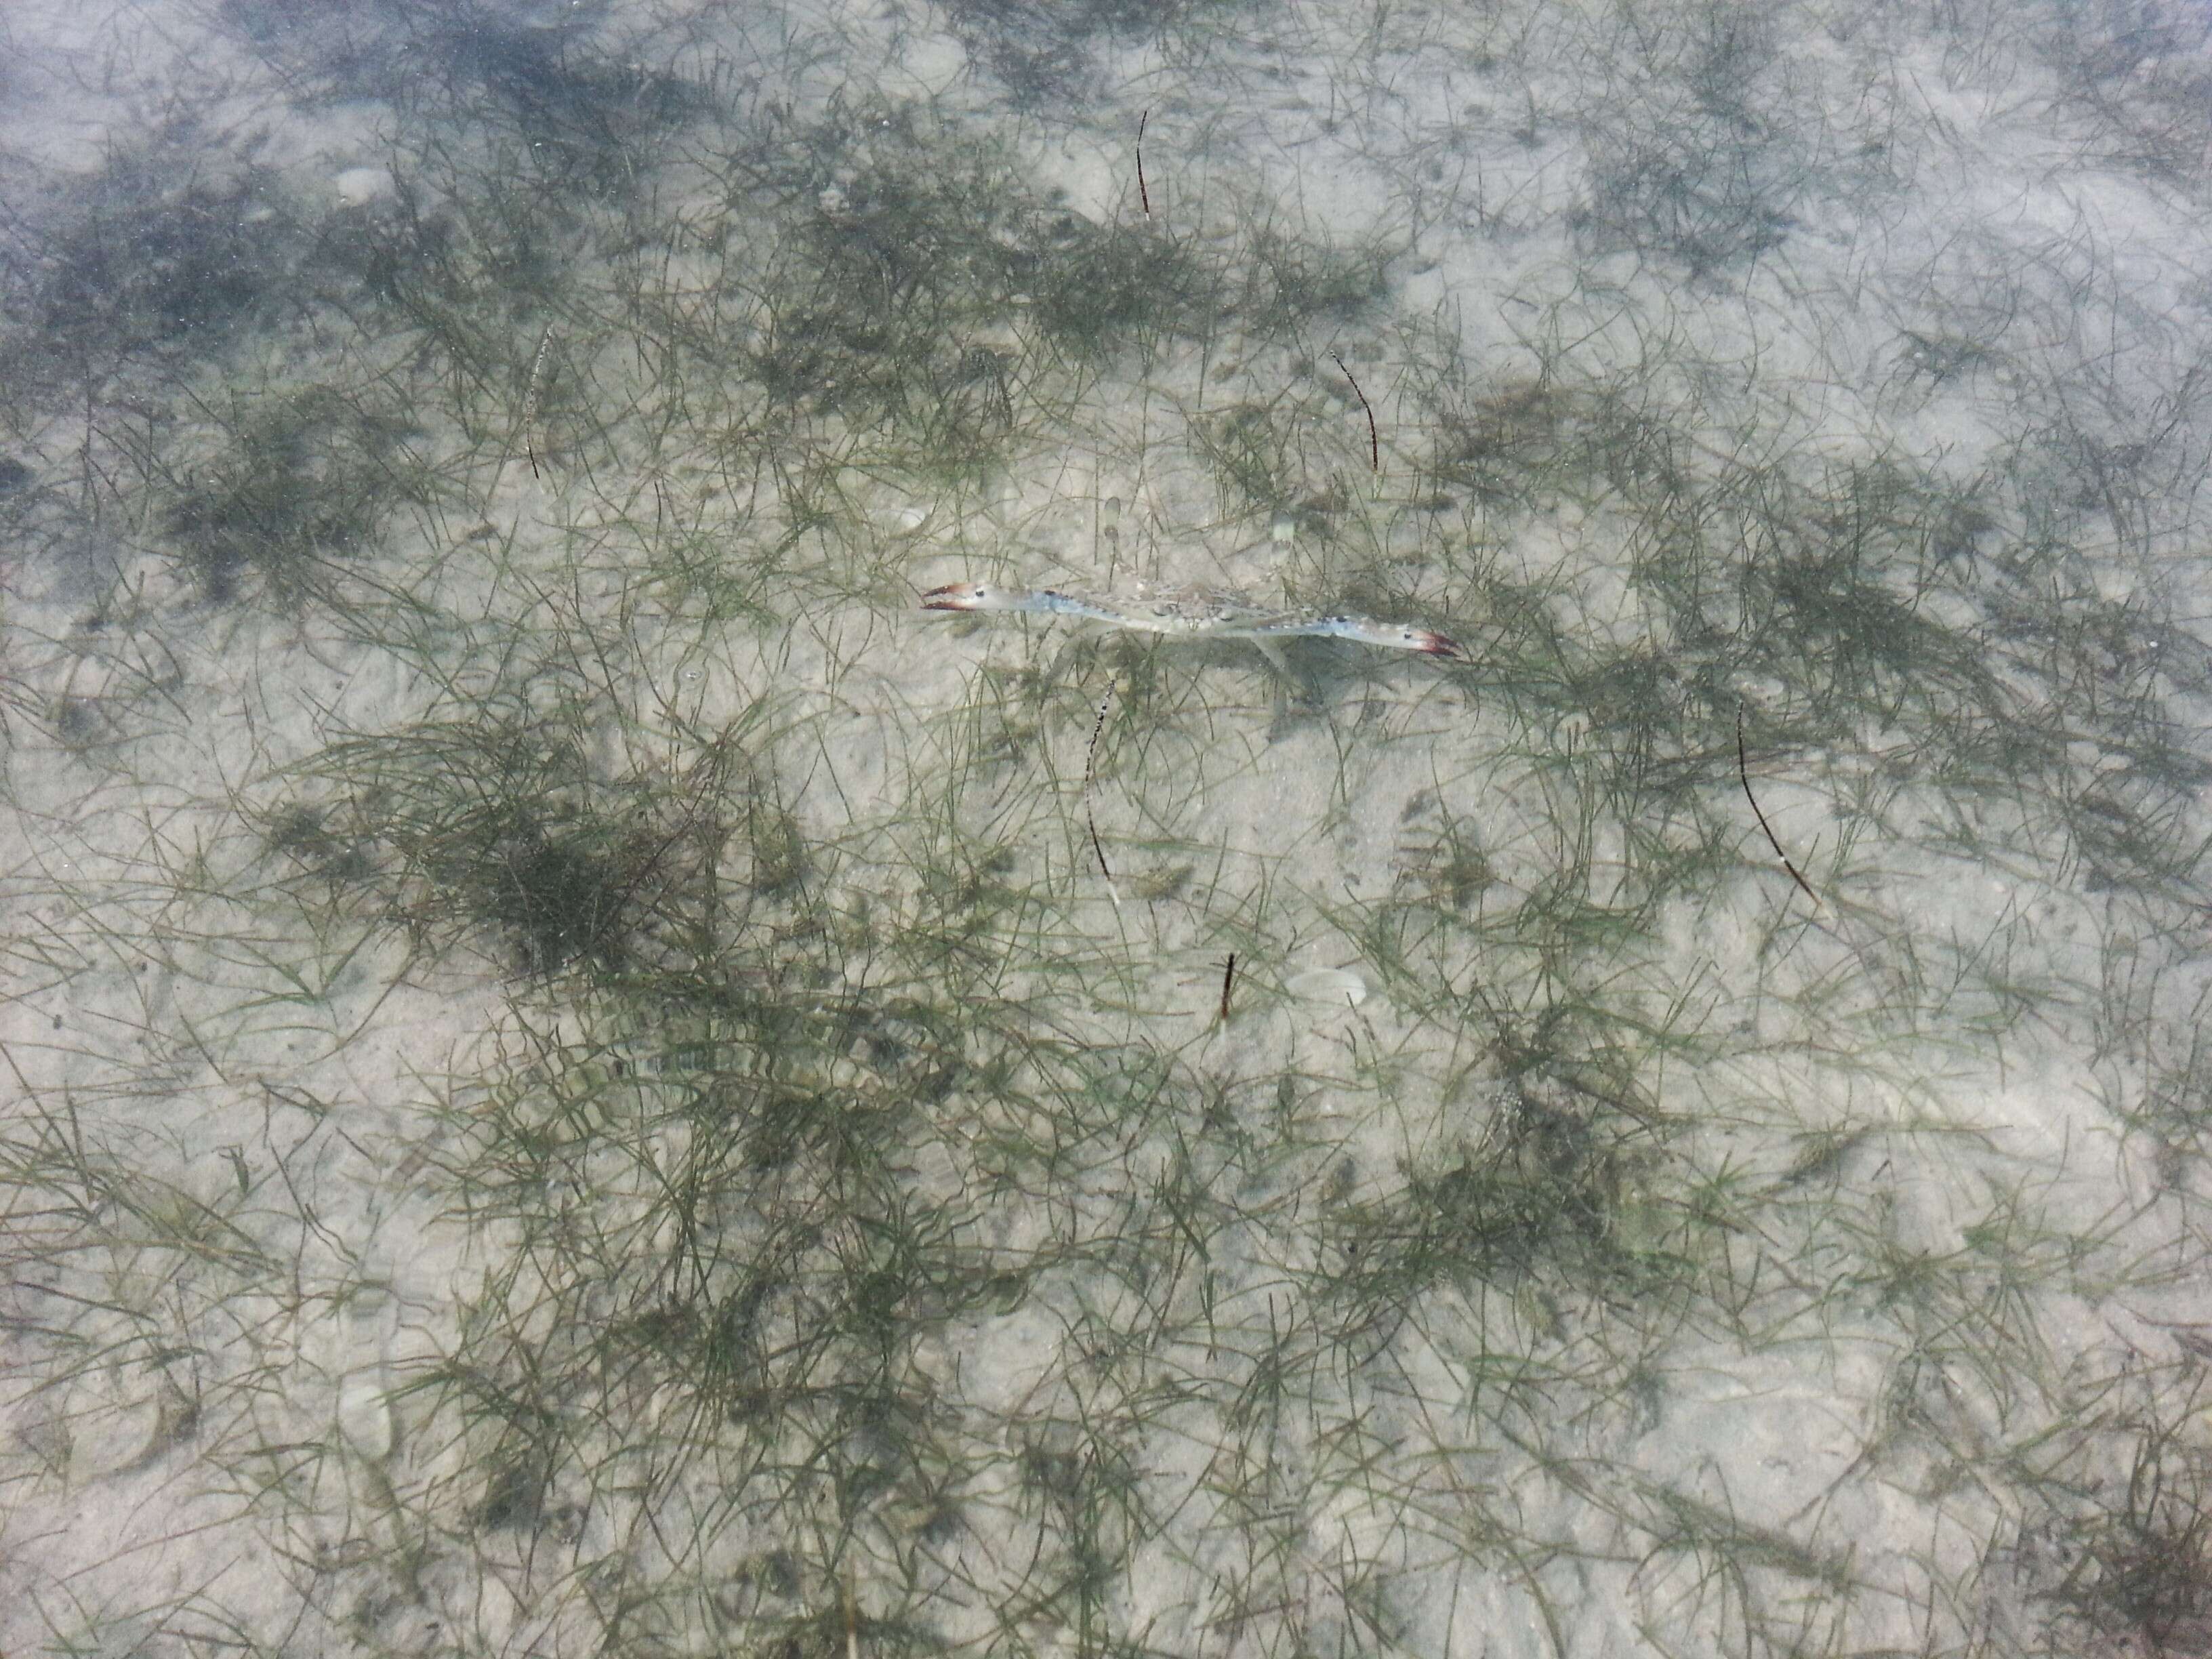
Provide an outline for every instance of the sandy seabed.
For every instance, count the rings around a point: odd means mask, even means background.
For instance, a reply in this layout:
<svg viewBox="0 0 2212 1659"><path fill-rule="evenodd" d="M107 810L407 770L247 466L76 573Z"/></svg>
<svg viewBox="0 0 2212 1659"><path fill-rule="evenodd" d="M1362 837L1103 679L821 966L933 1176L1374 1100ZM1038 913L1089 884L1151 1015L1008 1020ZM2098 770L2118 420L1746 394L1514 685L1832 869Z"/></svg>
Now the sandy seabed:
<svg viewBox="0 0 2212 1659"><path fill-rule="evenodd" d="M1519 1654L2189 1655L2212 1651L2207 1243L2212 666L2202 501L2212 441L2212 21L2191 4L1404 3L350 4L31 3L0 33L0 1653ZM963 580L1116 595L1188 585L1443 631L1461 656L1123 632L1040 615L926 615L917 595Z"/></svg>

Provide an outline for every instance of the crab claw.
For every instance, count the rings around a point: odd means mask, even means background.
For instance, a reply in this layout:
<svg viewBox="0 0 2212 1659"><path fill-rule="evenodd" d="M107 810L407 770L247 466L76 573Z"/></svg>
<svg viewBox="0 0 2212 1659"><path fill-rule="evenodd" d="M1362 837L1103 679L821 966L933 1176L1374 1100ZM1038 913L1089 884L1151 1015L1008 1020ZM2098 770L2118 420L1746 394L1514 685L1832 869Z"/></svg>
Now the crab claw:
<svg viewBox="0 0 2212 1659"><path fill-rule="evenodd" d="M1412 648L1419 652L1463 661L1468 659L1468 653L1458 642L1446 635L1427 629L1407 629L1408 641Z"/></svg>
<svg viewBox="0 0 2212 1659"><path fill-rule="evenodd" d="M927 592L922 596L920 608L930 611L968 611L978 608L983 591L975 583L960 582L943 586Z"/></svg>

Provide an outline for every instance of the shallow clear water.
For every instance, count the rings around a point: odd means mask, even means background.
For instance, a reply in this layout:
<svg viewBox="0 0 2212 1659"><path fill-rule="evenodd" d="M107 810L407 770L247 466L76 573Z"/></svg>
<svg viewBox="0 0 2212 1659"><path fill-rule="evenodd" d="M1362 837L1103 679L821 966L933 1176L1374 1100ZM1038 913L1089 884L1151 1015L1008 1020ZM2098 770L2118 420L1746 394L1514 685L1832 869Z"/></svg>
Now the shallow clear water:
<svg viewBox="0 0 2212 1659"><path fill-rule="evenodd" d="M0 24L0 1650L26 1651L1462 1654L2196 1653L2212 1638L2205 1263L2209 690L2201 494L2212 436L2207 21L2188 6L1063 4L346 6L18 6ZM921 592L963 580L1117 595L1187 584L1449 635L1461 659L1328 640L1169 639L1036 613L925 613Z"/></svg>

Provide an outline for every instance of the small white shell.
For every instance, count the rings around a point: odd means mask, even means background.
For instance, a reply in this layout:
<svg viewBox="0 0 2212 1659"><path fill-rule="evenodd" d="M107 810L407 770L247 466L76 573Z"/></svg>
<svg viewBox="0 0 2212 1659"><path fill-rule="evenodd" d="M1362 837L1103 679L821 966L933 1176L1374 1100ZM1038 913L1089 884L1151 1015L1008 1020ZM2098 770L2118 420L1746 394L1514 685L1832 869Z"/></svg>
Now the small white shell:
<svg viewBox="0 0 2212 1659"><path fill-rule="evenodd" d="M1344 1006L1357 1006L1368 996L1368 986L1358 973L1340 969L1314 969L1291 975L1285 983L1285 988L1295 996Z"/></svg>
<svg viewBox="0 0 2212 1659"><path fill-rule="evenodd" d="M343 1439L355 1452L371 1461L381 1460L392 1449L396 1431L385 1389L380 1379L371 1375L348 1378L341 1387L337 1406L337 1425Z"/></svg>
<svg viewBox="0 0 2212 1659"><path fill-rule="evenodd" d="M397 186L392 170L384 166L370 167L365 166L342 170L331 180L332 191L341 205L359 206L396 194Z"/></svg>
<svg viewBox="0 0 2212 1659"><path fill-rule="evenodd" d="M902 504L876 507L872 516L878 527L885 534L895 538L913 537L927 527L934 515L934 507L928 504L910 501Z"/></svg>

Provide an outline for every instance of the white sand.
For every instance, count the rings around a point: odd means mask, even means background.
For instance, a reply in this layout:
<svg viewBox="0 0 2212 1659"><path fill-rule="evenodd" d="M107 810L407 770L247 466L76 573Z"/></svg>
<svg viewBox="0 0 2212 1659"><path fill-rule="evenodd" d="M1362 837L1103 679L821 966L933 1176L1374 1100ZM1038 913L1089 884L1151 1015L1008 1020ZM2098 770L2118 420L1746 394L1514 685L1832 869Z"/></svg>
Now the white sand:
<svg viewBox="0 0 2212 1659"><path fill-rule="evenodd" d="M539 478L511 436L472 434L468 486L489 499L395 516L362 562L445 615L419 654L311 603L209 602L179 566L158 489L122 459L149 394L110 381L91 441L82 410L19 407L1 449L36 477L4 551L0 1652L750 1650L803 1626L810 1655L844 1632L833 1553L866 1649L990 1643L1072 1653L2192 1652L2207 1650L2201 1530L2152 1597L2126 1600L2118 1553L2212 1498L2200 1059L2210 924L2194 862L2169 884L2084 854L2144 763L2100 729L2094 687L2052 682L2022 619L2063 615L2052 573L2126 603L2114 682L2150 684L2172 743L2203 766L2211 228L2198 175L2162 179L2121 151L2166 87L2212 84L2201 18L2161 7L2175 49L2092 109L2039 45L2062 15L1972 7L1223 9L1203 53L1103 34L1073 83L1026 112L1004 78L1026 36L920 5L611 11L586 40L854 127L853 178L824 177L820 211L841 212L870 145L871 97L994 136L1098 224L1139 218L1133 140L1140 112L1156 234L1249 249L1257 228L1402 251L1385 300L1240 359L1229 322L1148 364L1119 362L1011 465L981 484L917 470L844 477L848 522L809 547L842 596L783 624L702 615L629 580L645 550L684 537L765 557L779 497L736 414L674 422L653 470L571 417ZM530 1201L592 1228L615 1260L601 1294L456 1176L591 1007L513 971L496 930L317 914L280 889L264 817L331 738L450 714L495 690L550 699L557 644L619 635L592 763L697 761L654 702L701 731L739 722L853 929L844 984L793 1007L896 981L901 940L943 922L922 870L959 866L1038 895L1003 945L1010 1004L1038 1010L1036 1040L1133 1057L1095 1122L951 1086L900 1170L1000 1272L1048 1264L1000 1304L916 1316L892 1369L901 1398L927 1400L962 1521L941 1535L896 1458L889 1426L828 1443L771 1504L672 1370L606 1389L545 1491L506 1502L465 1376L488 1355L557 1366L677 1246L653 1169L689 1131L611 1129ZM1917 614L1986 641L1991 674L2053 720L2079 721L2062 773L2014 792L1925 758L1941 747L1909 710L1821 753L1761 754L1754 785L1818 911L1769 854L1715 726L1696 752L1711 810L1742 817L1740 866L1698 878L1601 974L1537 950L1535 898L1573 866L1594 916L1647 837L1693 849L1697 829L1577 802L1552 762L1620 729L1599 687L1539 730L1486 595L1540 588L1566 638L1633 653L1764 720L1794 717L1820 665L1727 680L1650 596L1662 549L1613 499L1409 503L1413 471L1445 414L1417 365L1455 356L1471 397L1551 358L1578 386L1652 364L1650 423L1693 486L1884 457L1960 482L2143 447L2130 495L1876 573ZM217 7L22 3L0 86L9 216L64 223L109 148L191 110L206 179L241 177L241 138L297 202L388 210L396 117L373 100L291 100ZM1653 1263L1647 1290L1571 1268L1486 1277L1449 1272L1367 1325L1315 1287L1358 1218L1419 1214L1528 1121L1621 1088L1662 1130L1606 1166L1608 1248ZM1348 580L1463 636L1473 668L1313 653L1304 709L1241 647L1146 655L1035 618L970 625L916 615L902 584L1198 581L1327 601ZM1280 397L1313 500L1297 535L1234 499L1204 450L1220 416ZM666 392L627 341L556 321L559 372L613 425ZM236 345L230 375L263 397L374 354L295 317ZM1489 878L1438 909L1530 908L1523 937L1474 946L1401 902L1434 889L1453 834L1477 838ZM1671 254L1608 247L1592 204L1606 180L1686 227ZM1086 1627L1065 1551L1082 1492L1106 1569ZM163 466L205 468L213 441L184 398L160 405ZM994 1186L994 1147L1056 1146L1054 1183ZM1597 1045L1527 1074L1518 1094L1498 1034ZM857 1036L825 1085L861 1103L887 1065ZM1735 25L1759 35L1698 106L1698 54ZM704 225L720 210L672 164L654 212ZM1782 557L1717 511L1706 551L1722 562ZM2173 844L2203 846L2203 797L2159 809ZM1741 190L1776 206L1762 232L1694 191ZM2005 550L2059 536L2070 550L2005 578ZM1011 315L986 343L1027 362L1038 327ZM1152 714L1110 720L1080 789L1097 696ZM1373 399L1385 465L1328 354ZM1118 899L1096 878L1085 808L1115 860ZM2125 36L2119 9L2075 18L2082 41ZM415 411L443 456L464 446L440 408ZM1215 1022L1224 961L1239 953L1236 1018ZM1542 1012L1601 993L1601 1012L1545 1025Z"/></svg>

